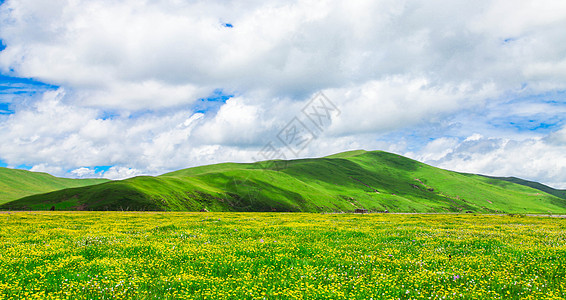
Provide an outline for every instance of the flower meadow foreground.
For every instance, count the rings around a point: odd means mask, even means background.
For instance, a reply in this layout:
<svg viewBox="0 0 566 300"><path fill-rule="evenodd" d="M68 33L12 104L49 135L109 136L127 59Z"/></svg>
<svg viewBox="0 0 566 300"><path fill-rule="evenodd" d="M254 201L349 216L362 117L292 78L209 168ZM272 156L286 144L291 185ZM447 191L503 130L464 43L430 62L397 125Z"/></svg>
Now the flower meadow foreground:
<svg viewBox="0 0 566 300"><path fill-rule="evenodd" d="M463 215L331 214L235 213L145 213L101 212L0 212L0 299L562 299L566 298L566 220L558 218L514 216Z"/></svg>

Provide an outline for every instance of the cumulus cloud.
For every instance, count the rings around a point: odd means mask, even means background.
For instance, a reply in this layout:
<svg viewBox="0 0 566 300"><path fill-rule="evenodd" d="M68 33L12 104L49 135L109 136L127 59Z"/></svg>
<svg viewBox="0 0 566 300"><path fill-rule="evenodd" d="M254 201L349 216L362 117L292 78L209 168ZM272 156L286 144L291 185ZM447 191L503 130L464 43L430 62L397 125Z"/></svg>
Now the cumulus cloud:
<svg viewBox="0 0 566 300"><path fill-rule="evenodd" d="M37 172L42 172L52 174L60 174L64 172L63 168L59 166L51 166L47 164L37 164L30 168L30 171Z"/></svg>
<svg viewBox="0 0 566 300"><path fill-rule="evenodd" d="M539 181L556 188L566 188L566 156L566 142L560 143L549 143L543 138L537 138L521 140L516 140L500 138L491 138L476 134L459 141L442 139L432 141L419 153L408 153L408 155L420 160L439 167L464 172L505 177L510 176ZM437 147L440 143L443 147Z"/></svg>
<svg viewBox="0 0 566 300"><path fill-rule="evenodd" d="M265 115L261 107L253 105L246 104L242 98L231 98L220 109L214 118L208 121L204 126L200 126L196 133L199 139L209 144L237 145L256 144L259 140L258 135L265 131L266 127L269 128L270 124L266 124L264 120Z"/></svg>
<svg viewBox="0 0 566 300"><path fill-rule="evenodd" d="M91 178L96 176L96 172L95 170L91 168L82 167L71 171L70 172L74 177L83 178Z"/></svg>
<svg viewBox="0 0 566 300"><path fill-rule="evenodd" d="M93 166L113 166L103 174L112 179L144 174L155 174L184 167L224 161L249 161L291 121L317 92L323 91L341 111L300 156L318 156L355 148L380 149L412 154L422 160L453 169L515 172L547 168L562 170L543 163L522 169L506 169L505 153L541 156L542 151L560 149L566 137L561 121L566 101L561 91L566 90L566 42L562 35L566 24L566 4L553 0L534 1L484 0L471 3L460 1L286 1L124 1L8 0L0 6L0 38L7 47L0 52L0 72L5 75L32 78L51 85L35 94L13 97L11 93L0 95L0 101L9 102L13 114L0 115L0 159L13 167L22 164L68 176L92 175ZM219 90L234 96L219 105L219 109L195 111L195 103ZM551 173L527 173L549 181ZM539 95L554 95L550 100ZM483 135L470 137L477 131Z"/></svg>
<svg viewBox="0 0 566 300"><path fill-rule="evenodd" d="M552 133L550 135L545 138L545 141L551 144L556 145L566 146L566 127L562 128L562 129Z"/></svg>
<svg viewBox="0 0 566 300"><path fill-rule="evenodd" d="M82 167L105 166L115 166L103 174L107 178L121 178L128 175L157 174L180 168L217 162L225 160L242 161L248 160L258 149L251 147L246 148L246 143L254 142L256 146L264 142L263 138L258 136L263 129L254 125L261 124L263 116L258 113L258 108L240 103L239 99L230 99L215 116L208 118L202 113L195 113L190 110L168 111L161 113L154 113L133 117L129 115L117 115L110 118L103 118L99 110L91 108L81 108L65 102L66 92L61 88L55 91L44 93L41 98L0 122L0 155L8 164L15 166L23 164L32 165L34 171L44 171L59 175L82 177L87 169Z"/></svg>
<svg viewBox="0 0 566 300"><path fill-rule="evenodd" d="M332 130L339 134L346 134L376 132L383 132L430 122L447 114L483 105L487 98L496 96L498 92L491 83L483 86L474 87L464 83L457 86L449 84L442 86L437 85L422 77L414 78L403 76L397 76L386 80L373 81L357 86L351 86L347 88L325 90L327 96L336 101L342 112L340 117L333 125Z"/></svg>
<svg viewBox="0 0 566 300"><path fill-rule="evenodd" d="M105 172L104 173L104 178L115 180L119 180L136 176L143 175L143 171L138 170L133 168L123 167L111 167L110 169Z"/></svg>
<svg viewBox="0 0 566 300"><path fill-rule="evenodd" d="M0 67L6 72L13 68L15 74L92 92L94 99L110 99L99 104L136 108L177 105L194 100L199 91L221 87L243 90L268 89L279 94L304 96L324 88L359 84L400 74L428 77L432 84L452 82L458 87L461 83L482 84L494 81L506 88L516 88L526 80L532 85L564 87L563 79L566 44L556 42L566 21L563 4L552 1L528 1L519 5L509 1L482 1L471 4L449 1L404 2L384 1L348 2L344 1L298 2L255 2L239 5L228 3L224 7L215 2L127 1L59 1L46 6L34 0L8 1L2 6L2 27L0 33L7 46L0 56ZM223 20L231 20L232 28L222 27Z"/></svg>

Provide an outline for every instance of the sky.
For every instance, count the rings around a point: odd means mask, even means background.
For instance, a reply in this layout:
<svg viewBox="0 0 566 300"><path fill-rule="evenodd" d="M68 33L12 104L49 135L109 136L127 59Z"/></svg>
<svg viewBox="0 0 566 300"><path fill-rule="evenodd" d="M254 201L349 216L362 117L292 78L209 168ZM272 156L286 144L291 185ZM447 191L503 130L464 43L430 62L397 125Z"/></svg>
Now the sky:
<svg viewBox="0 0 566 300"><path fill-rule="evenodd" d="M0 0L0 166L38 171L71 178L98 177L118 179L141 175L156 175L183 168L221 162L248 162L272 158L318 157L355 149L391 151L448 170L499 176L512 176L538 181L559 189L566 186L566 2L553 0L518 0L468 1L442 0L303 1L59 0Z"/></svg>

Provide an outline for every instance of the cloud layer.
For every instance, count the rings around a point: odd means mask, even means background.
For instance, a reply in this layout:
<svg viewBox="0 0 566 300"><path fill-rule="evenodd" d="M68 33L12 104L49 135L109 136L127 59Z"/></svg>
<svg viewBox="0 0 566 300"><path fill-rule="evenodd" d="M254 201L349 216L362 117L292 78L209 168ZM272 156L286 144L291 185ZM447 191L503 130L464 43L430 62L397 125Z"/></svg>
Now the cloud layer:
<svg viewBox="0 0 566 300"><path fill-rule="evenodd" d="M456 139L442 138L429 143L419 154L410 153L412 157L440 167L471 173L478 173L504 177L513 176L525 179L536 180L542 180L553 187L566 188L566 160L563 159L566 152L566 141L557 142L548 139L526 139L521 141L498 138L487 138L477 134L460 141Z"/></svg>
<svg viewBox="0 0 566 300"><path fill-rule="evenodd" d="M566 104L566 39L562 36L566 23L566 4L559 1L388 1L190 1L64 1L9 0L0 6L0 38L7 47L0 52L0 72L6 76L31 78L56 87L23 97L1 96L14 113L0 115L0 160L11 166L24 165L59 175L121 178L141 174L156 174L180 168L223 161L249 161L291 121L317 92L322 91L342 112L300 156L317 156L357 148L390 150L446 168L497 175L515 175L566 187L563 156ZM231 98L202 109L198 104L220 90ZM95 171L95 166L110 166L106 171ZM555 164L546 163L542 157L551 157Z"/></svg>

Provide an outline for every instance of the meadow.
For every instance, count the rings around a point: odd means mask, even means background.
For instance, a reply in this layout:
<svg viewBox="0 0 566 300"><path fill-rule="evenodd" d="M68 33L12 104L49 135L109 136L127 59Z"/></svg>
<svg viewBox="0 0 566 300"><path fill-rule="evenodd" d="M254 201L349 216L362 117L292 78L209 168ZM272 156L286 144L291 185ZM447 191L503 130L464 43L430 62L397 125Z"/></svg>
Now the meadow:
<svg viewBox="0 0 566 300"><path fill-rule="evenodd" d="M566 219L515 215L504 216L461 214L364 214L251 213L61 212L0 212L0 299L562 299L566 298Z"/></svg>

